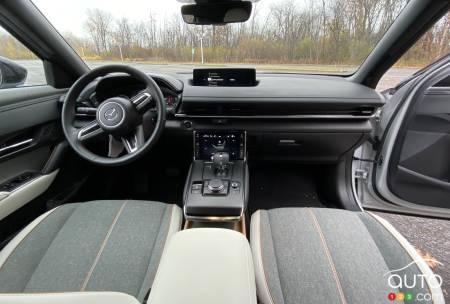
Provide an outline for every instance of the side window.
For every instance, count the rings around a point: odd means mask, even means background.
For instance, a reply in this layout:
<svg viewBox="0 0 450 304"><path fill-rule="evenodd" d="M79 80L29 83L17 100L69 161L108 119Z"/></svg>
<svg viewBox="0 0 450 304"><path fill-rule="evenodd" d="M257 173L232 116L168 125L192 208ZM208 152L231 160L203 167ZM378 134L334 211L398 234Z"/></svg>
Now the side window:
<svg viewBox="0 0 450 304"><path fill-rule="evenodd" d="M432 26L428 31L396 62L397 63L385 73L378 84L376 90L381 91L394 87L403 80L409 77L419 70L427 66L437 60L450 53L450 11Z"/></svg>
<svg viewBox="0 0 450 304"><path fill-rule="evenodd" d="M44 71L43 62L9 33L0 27L0 89L13 88L28 86L43 85L47 84Z"/></svg>

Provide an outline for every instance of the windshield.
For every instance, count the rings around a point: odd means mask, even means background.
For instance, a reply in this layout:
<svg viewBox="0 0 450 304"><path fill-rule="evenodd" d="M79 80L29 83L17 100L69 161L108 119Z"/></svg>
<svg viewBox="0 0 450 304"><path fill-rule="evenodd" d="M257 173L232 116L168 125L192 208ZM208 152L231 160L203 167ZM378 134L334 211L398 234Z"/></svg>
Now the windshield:
<svg viewBox="0 0 450 304"><path fill-rule="evenodd" d="M92 67L119 61L139 66L144 70L155 72L192 72L192 67L254 67L260 72L272 72L350 74L354 72L364 60L394 20L405 4L406 0L375 0L357 1L335 0L263 0L253 3L252 15L247 22L220 26L209 26L189 25L183 22L180 11L181 3L174 0L85 0L71 1L33 0L36 5L88 65Z"/></svg>

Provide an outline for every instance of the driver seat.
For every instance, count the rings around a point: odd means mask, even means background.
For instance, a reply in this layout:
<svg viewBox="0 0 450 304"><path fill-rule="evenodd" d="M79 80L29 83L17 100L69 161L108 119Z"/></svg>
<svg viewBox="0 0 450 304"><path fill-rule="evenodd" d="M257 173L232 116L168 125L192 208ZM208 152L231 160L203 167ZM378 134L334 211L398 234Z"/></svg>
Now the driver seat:
<svg viewBox="0 0 450 304"><path fill-rule="evenodd" d="M98 303L106 299L109 303L120 302L125 303L142 302L151 288L166 242L172 234L180 230L182 219L182 212L178 206L156 202L124 200L108 200L69 204L55 208L40 216L20 232L0 253L0 303L14 300L15 303L28 303L26 299L35 299L42 296L49 297L48 293L56 293L56 302L65 303L75 302ZM124 293L134 297L131 301L123 301L126 297L131 298ZM40 299L47 303L53 302L48 299ZM27 298L23 293L32 295Z"/></svg>

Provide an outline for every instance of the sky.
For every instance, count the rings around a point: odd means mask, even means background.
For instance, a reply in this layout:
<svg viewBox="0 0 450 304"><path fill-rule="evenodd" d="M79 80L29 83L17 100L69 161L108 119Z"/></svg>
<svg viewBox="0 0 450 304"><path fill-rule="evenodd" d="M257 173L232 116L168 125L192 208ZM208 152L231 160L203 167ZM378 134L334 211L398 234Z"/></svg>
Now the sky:
<svg viewBox="0 0 450 304"><path fill-rule="evenodd" d="M63 32L69 31L77 35L83 35L84 31L83 24L86 18L86 11L90 8L100 8L108 12L114 17L119 18L123 16L136 20L142 20L147 19L150 11L157 12L160 19L166 16L170 16L176 13L180 13L181 3L174 0L83 0L77 0L73 1L61 0L32 0L35 4L47 18L55 27L58 31Z"/></svg>
<svg viewBox="0 0 450 304"><path fill-rule="evenodd" d="M193 2L193 0L180 0L180 3L176 0L76 0L72 1L66 0L32 0L34 3L60 33L71 32L78 36L85 36L86 34L83 25L86 19L86 13L89 8L99 8L110 13L115 18L126 17L131 20L146 20L149 16L149 11L160 21L175 14L181 14L181 6L186 3ZM282 0L249 0L257 4L260 10ZM306 0L294 0L300 2L302 2Z"/></svg>

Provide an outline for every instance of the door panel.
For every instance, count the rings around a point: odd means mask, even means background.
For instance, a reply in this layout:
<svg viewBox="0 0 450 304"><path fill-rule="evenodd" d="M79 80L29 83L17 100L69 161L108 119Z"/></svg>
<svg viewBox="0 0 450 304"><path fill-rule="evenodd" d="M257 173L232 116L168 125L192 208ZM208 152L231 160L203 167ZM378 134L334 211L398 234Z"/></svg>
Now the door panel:
<svg viewBox="0 0 450 304"><path fill-rule="evenodd" d="M403 136L399 136L392 155L393 157L389 167L388 184L391 192L400 198L412 203L435 207L450 208L450 92L450 88L431 88L423 100L416 105L408 120Z"/></svg>
<svg viewBox="0 0 450 304"><path fill-rule="evenodd" d="M28 171L37 171L41 170L47 161L51 152L50 146L46 145L36 149L22 153L16 156L4 161L0 162L0 184L2 184L8 180L9 180L21 173Z"/></svg>
<svg viewBox="0 0 450 304"><path fill-rule="evenodd" d="M57 146L64 140L60 124L60 118L59 99L64 90L56 90L48 86L40 86L0 90L0 220L32 200L47 190L57 175L58 168L48 164L57 164L54 158L59 157L61 153L54 153Z"/></svg>
<svg viewBox="0 0 450 304"><path fill-rule="evenodd" d="M34 199L46 191L50 186L54 180L58 172L58 169L49 174L39 174L33 175L27 182L23 181L21 185L17 187L10 190L4 191L0 186L0 219L2 219Z"/></svg>
<svg viewBox="0 0 450 304"><path fill-rule="evenodd" d="M0 137L19 131L22 131L34 126L59 119L60 115L60 110L58 104L59 98L66 90L58 90L48 86L36 86L34 87L27 87L8 89L2 89L0 92Z"/></svg>

